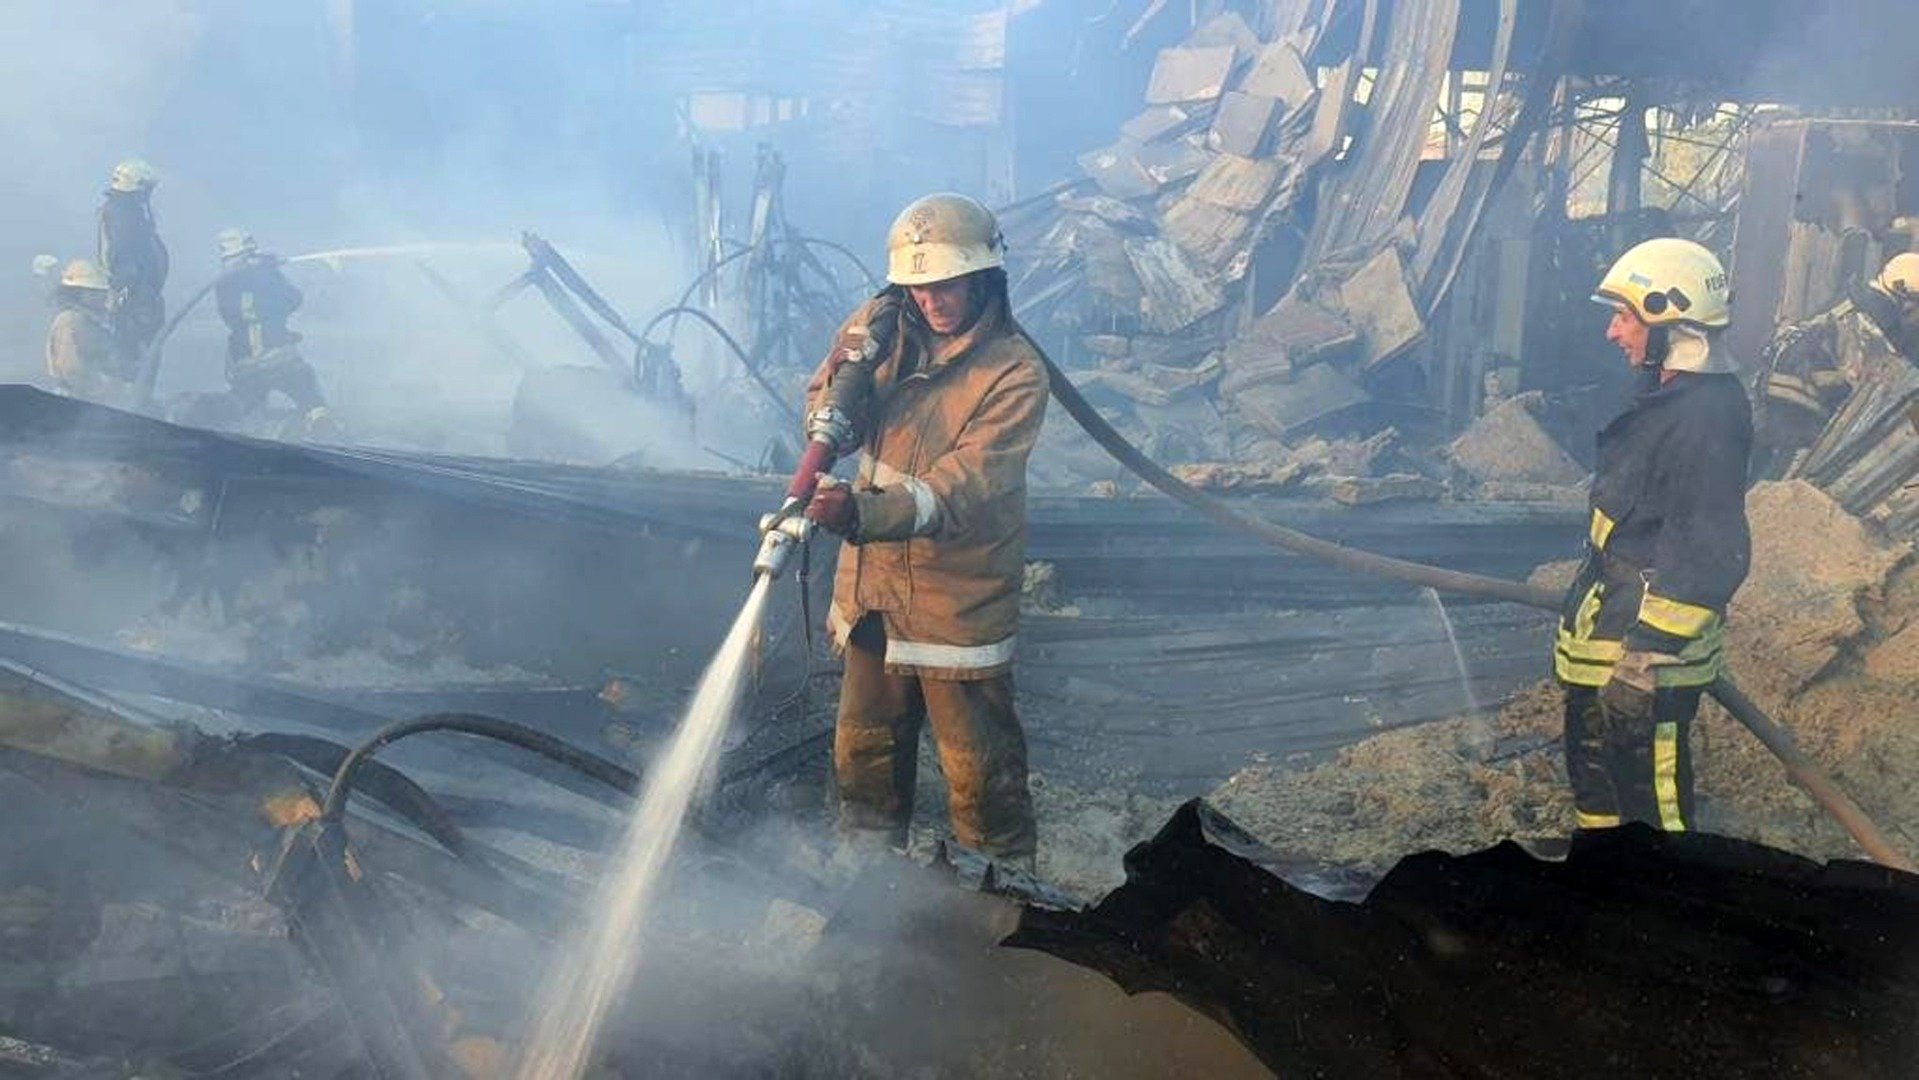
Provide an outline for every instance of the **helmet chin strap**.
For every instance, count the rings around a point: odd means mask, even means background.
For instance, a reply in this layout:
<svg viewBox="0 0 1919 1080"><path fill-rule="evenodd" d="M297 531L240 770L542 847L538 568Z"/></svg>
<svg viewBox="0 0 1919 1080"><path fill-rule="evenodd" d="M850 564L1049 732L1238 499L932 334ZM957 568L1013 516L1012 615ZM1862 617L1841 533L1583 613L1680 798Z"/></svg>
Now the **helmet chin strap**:
<svg viewBox="0 0 1919 1080"><path fill-rule="evenodd" d="M1643 366L1654 371L1661 370L1671 352L1671 331L1668 325L1649 326Z"/></svg>

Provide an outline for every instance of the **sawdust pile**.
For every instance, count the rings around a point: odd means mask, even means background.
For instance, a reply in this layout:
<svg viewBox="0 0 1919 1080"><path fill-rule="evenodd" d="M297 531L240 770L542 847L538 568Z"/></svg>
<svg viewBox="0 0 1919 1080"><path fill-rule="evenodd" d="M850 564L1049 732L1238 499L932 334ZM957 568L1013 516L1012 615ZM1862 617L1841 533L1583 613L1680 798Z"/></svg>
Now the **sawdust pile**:
<svg viewBox="0 0 1919 1080"><path fill-rule="evenodd" d="M1758 485L1748 499L1754 538L1754 571L1734 603L1728 634L1730 673L1910 853L1919 848L1919 682L1919 574L1907 545L1889 543L1808 484L1789 482ZM1241 771L1213 794L1215 804L1283 855L1383 871L1405 853L1431 848L1466 852L1507 838L1566 835L1574 821L1559 747L1560 709L1557 690L1545 682L1509 702L1494 719L1498 743L1479 761L1465 720L1388 733L1349 748L1328 764L1302 771L1263 767ZM1754 738L1717 706L1708 704L1694 730L1701 827L1822 858L1863 857L1845 833L1785 778L1783 768ZM1542 568L1535 580L1564 579L1569 567Z"/></svg>

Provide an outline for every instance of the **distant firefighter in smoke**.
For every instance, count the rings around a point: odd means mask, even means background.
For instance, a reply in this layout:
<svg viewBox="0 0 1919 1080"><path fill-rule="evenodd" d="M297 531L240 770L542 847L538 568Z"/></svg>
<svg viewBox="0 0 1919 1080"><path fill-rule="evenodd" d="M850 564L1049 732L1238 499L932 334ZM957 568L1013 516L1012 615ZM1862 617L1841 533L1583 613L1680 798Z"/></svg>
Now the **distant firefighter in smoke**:
<svg viewBox="0 0 1919 1080"><path fill-rule="evenodd" d="M1751 547L1743 497L1752 436L1751 406L1718 333L1731 322L1726 271L1710 251L1691 241L1661 237L1630 248L1608 271L1592 298L1614 309L1606 337L1620 348L1638 378L1632 401L1598 436L1598 461L1590 493L1590 529L1587 556L1566 596L1556 644L1555 673L1565 692L1565 753L1579 827L1590 830L1635 821L1673 832L1692 827L1693 779L1688 733L1702 694L1720 672L1725 607L1747 574Z"/></svg>
<svg viewBox="0 0 1919 1080"><path fill-rule="evenodd" d="M238 228L227 228L215 238L224 269L216 287L217 308L229 331L225 370L233 402L248 416L264 412L274 391L280 391L300 412L308 434L329 423L329 413L314 371L297 350L302 336L288 328L288 321L304 300L302 292L283 275L278 257L261 251L252 235Z"/></svg>
<svg viewBox="0 0 1919 1080"><path fill-rule="evenodd" d="M134 398L133 369L117 345L109 317L109 279L94 262L73 259L61 270L54 296L57 309L49 328L46 347L47 371L60 393L120 407L130 406Z"/></svg>
<svg viewBox="0 0 1919 1080"><path fill-rule="evenodd" d="M1760 409L1758 439L1763 457L1760 476L1785 476L1796 458L1811 446L1859 387L1885 383L1903 376L1910 366L1919 365L1919 252L1895 254L1871 280L1853 285L1842 299L1827 310L1781 330L1769 345L1754 387Z"/></svg>
<svg viewBox="0 0 1919 1080"><path fill-rule="evenodd" d="M853 486L823 485L808 507L807 517L848 542L841 554L829 621L845 662L834 749L843 831L854 841L904 843L913 808L919 730L929 722L947 782L952 829L960 844L1029 869L1037 849L1024 735L1015 712L1011 671L1026 545L1026 469L1045 411L1049 385L1041 359L1009 311L1000 231L990 211L969 197L941 194L917 200L900 215L888 235L890 287L849 318L809 389L809 428L826 428L834 446L866 450ZM840 410L833 375L845 365L873 365L870 397Z"/></svg>
<svg viewBox="0 0 1919 1080"><path fill-rule="evenodd" d="M126 366L135 366L166 320L163 292L170 266L169 252L159 236L150 198L158 179L154 168L144 160L130 159L115 165L98 211L98 262L108 281L107 313Z"/></svg>

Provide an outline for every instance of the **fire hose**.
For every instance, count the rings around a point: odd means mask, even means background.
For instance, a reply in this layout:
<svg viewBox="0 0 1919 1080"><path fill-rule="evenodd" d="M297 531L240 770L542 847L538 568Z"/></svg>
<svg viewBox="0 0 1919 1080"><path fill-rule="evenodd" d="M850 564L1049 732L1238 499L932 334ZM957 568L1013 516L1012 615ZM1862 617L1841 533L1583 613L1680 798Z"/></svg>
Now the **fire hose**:
<svg viewBox="0 0 1919 1080"><path fill-rule="evenodd" d="M1480 597L1557 611L1562 598L1552 590L1515 581L1437 567L1341 545L1249 514L1185 483L1135 447L1097 412L1038 344L1033 343L1048 373L1052 394L1082 429L1111 456L1154 488L1223 527L1252 536L1268 547L1318 560L1349 571L1461 595ZM849 417L857 414L865 396L870 395L877 358L885 352L891 334L877 328L863 355L847 356L826 384L823 406L808 418L809 443L779 511L761 520L762 547L753 567L758 574L778 576L792 548L805 542L811 530L801 513L815 491L816 478L853 447ZM1919 866L1890 842L1866 812L1801 751L1792 735L1768 716L1723 672L1707 691L1781 762L1791 779L1841 825L1874 861L1909 872L1919 872Z"/></svg>
<svg viewBox="0 0 1919 1080"><path fill-rule="evenodd" d="M1562 598L1550 589L1494 577L1444 569L1341 545L1253 516L1185 483L1132 445L1089 404L1052 360L1034 343L1047 370L1053 395L1088 435L1120 463L1157 490L1224 527L1248 534L1271 547L1326 562L1342 569L1457 594L1498 600L1558 611ZM1919 872L1919 865L1894 846L1860 806L1834 783L1798 746L1791 733L1771 719L1723 672L1707 691L1781 762L1791 779L1840 824L1875 862L1909 872Z"/></svg>

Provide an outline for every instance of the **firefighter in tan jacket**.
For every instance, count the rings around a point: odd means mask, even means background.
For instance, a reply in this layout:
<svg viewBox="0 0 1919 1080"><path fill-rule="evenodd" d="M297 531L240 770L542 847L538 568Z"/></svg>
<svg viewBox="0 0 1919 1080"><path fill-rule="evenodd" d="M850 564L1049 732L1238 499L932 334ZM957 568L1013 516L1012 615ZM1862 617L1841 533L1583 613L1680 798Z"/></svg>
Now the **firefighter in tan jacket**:
<svg viewBox="0 0 1919 1080"><path fill-rule="evenodd" d="M903 846L913 807L919 732L929 722L947 782L952 829L958 842L1002 861L1030 866L1036 846L1024 736L1015 712L1012 669L1026 541L1026 466L1044 415L1049 385L1041 359L1009 311L1000 232L989 210L963 195L932 195L909 205L889 231L889 288L850 317L807 392L815 404L842 357L859 355L869 338L890 343L878 361L867 417L850 417L864 450L852 485L826 483L810 504L807 517L844 539L828 624L845 661L834 748L843 830Z"/></svg>

